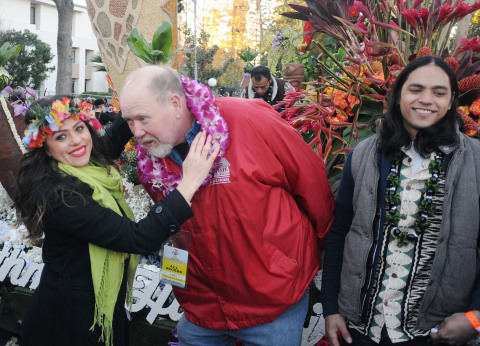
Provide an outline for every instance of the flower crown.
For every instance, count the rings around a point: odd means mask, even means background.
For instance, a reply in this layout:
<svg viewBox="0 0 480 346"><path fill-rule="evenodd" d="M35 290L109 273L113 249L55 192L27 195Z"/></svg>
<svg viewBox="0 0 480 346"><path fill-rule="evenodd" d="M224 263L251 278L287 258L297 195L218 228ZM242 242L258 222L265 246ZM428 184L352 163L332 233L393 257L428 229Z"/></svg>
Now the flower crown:
<svg viewBox="0 0 480 346"><path fill-rule="evenodd" d="M80 102L78 99L72 100L66 97L61 100L57 100L53 101L51 107L42 107L38 105L32 106L30 111L37 116L29 125L25 131L25 137L21 140L27 148L38 148L42 147L47 135L59 131L63 124L63 120L70 118L74 120L82 120L91 124L96 130L98 126L98 121L95 117L95 113L92 109L92 104L85 102Z"/></svg>

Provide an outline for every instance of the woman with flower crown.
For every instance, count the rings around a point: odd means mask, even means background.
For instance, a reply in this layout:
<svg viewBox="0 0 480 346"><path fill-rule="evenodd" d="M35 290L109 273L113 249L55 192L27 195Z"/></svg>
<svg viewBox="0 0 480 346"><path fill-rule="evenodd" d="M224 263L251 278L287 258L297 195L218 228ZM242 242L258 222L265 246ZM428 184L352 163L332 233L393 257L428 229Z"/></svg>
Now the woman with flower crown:
<svg viewBox="0 0 480 346"><path fill-rule="evenodd" d="M150 253L156 250L166 238L178 232L182 223L193 216L190 206L190 201L198 187L203 183L218 153L218 148L208 155L212 139L203 132L196 137L183 166L184 172L183 179L175 190L165 199L156 203L146 217L137 223L133 221L133 214L123 198L123 185L119 174L112 165L111 159L119 156L124 143L119 143L118 138L127 138L129 130L126 122L119 117L103 137L99 137L92 127L96 120L91 104L70 99L56 97L38 101L29 108L25 118L28 127L23 142L30 150L22 159L18 179L19 192L15 200L20 222L24 222L32 239L39 239L44 233L43 252L44 267L41 278L23 322L22 345L128 345L128 329L124 305L127 293L131 293L132 282L139 256L133 254Z"/></svg>

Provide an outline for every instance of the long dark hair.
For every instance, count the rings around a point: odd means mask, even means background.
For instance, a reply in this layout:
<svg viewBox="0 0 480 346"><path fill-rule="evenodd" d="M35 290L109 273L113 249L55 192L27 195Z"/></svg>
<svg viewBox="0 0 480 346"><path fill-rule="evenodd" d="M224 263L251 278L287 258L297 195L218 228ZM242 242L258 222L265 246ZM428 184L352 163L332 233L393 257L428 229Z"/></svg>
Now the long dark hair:
<svg viewBox="0 0 480 346"><path fill-rule="evenodd" d="M440 67L448 76L450 83L452 103L450 108L442 119L428 128L420 129L417 134L414 143L415 150L424 157L426 157L440 146L453 146L458 144L460 139L457 131L457 127L463 128L463 120L457 111L458 101L458 91L457 80L454 73L445 61L439 57L433 56L425 56L416 59L409 63L397 78L390 92L387 112L379 117L373 120L371 124L374 132L378 131L380 138L378 150L388 156L395 157L401 155L401 147L409 147L411 142L411 138L404 126L399 102L401 95L402 88L411 73L421 67L428 65L434 65ZM377 119L381 119L380 123Z"/></svg>
<svg viewBox="0 0 480 346"><path fill-rule="evenodd" d="M49 203L53 201L64 200L64 195L72 193L78 194L86 198L91 197L92 191L90 187L74 176L61 173L56 160L47 154L47 145L45 141L43 146L39 148L33 148L22 157L17 180L18 188L18 192L14 199L17 210L17 218L19 222L23 222L27 227L30 239L35 240L39 238L43 233L42 219ZM84 122L92 138L92 148L91 159L97 164L109 170L113 162L108 159L103 142L89 124ZM32 106L49 107L53 101L61 99L66 96L61 95L57 95L50 98L37 100L30 106L25 116L25 121L28 126L37 116L31 111Z"/></svg>

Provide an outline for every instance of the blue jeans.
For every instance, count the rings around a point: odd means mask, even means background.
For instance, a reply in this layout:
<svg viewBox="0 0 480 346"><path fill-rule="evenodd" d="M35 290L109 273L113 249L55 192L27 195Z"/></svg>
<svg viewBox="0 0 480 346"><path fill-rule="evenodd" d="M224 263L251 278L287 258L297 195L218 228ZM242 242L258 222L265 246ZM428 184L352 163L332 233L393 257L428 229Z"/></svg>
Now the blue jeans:
<svg viewBox="0 0 480 346"><path fill-rule="evenodd" d="M262 324L233 331L227 330L215 330L201 327L189 322L183 314L177 325L178 333L178 338L181 346L226 346L235 345L237 339L242 340L242 345L247 346L268 346L272 345L279 346L292 346L301 345L303 328L303 324L307 313L309 296L308 289L300 301L292 306L274 321L269 323Z"/></svg>

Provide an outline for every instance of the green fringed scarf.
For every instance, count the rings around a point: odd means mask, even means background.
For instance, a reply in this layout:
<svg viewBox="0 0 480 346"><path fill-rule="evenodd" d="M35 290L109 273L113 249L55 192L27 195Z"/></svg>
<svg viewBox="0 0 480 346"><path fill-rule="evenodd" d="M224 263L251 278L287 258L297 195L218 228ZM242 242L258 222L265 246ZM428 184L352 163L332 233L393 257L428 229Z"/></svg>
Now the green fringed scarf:
<svg viewBox="0 0 480 346"><path fill-rule="evenodd" d="M94 330L96 324L102 328L100 340L107 345L113 345L113 339L112 326L114 309L124 273L124 261L129 255L100 247L89 243L89 250L93 283L95 296L95 307L94 322L90 330ZM110 209L122 216L119 204L129 219L134 220L133 212L127 204L123 196L123 183L119 173L112 166L108 175L105 169L90 162L87 166L75 167L62 163L58 163L60 170L77 178L88 185L94 190L92 198L102 206ZM129 262L127 277L127 301L131 304L131 295L133 280L140 255L132 255Z"/></svg>

